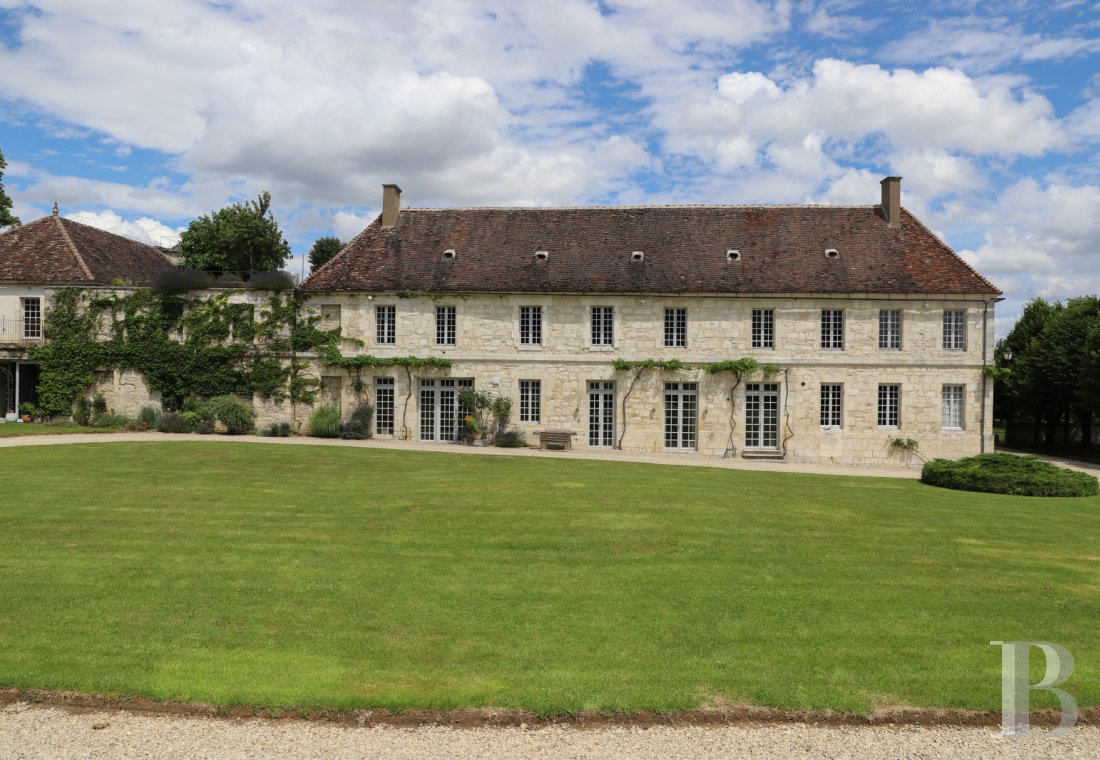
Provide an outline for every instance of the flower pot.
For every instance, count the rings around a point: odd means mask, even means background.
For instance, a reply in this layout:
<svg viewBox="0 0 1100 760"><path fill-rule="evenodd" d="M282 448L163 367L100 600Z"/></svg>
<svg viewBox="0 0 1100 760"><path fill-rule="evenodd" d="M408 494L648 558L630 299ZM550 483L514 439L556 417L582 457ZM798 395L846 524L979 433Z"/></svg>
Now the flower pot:
<svg viewBox="0 0 1100 760"><path fill-rule="evenodd" d="M5 422L15 422L19 419L17 413L13 412L8 412L5 416Z"/></svg>
<svg viewBox="0 0 1100 760"><path fill-rule="evenodd" d="M30 423L32 418L31 419L31 415L22 415L21 420L22 418L22 422L26 423Z"/></svg>
<svg viewBox="0 0 1100 760"><path fill-rule="evenodd" d="M481 440L483 435L482 431L475 431L471 433L472 440L477 441Z"/></svg>

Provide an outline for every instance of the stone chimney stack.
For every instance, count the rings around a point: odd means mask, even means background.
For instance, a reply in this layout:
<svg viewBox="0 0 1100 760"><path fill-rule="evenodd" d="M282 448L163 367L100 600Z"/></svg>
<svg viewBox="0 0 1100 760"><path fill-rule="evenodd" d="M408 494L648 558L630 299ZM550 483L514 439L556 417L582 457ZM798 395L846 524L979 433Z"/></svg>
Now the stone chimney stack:
<svg viewBox="0 0 1100 760"><path fill-rule="evenodd" d="M400 208L400 199L401 189L395 184L383 184L382 229L393 228L397 221Z"/></svg>
<svg viewBox="0 0 1100 760"><path fill-rule="evenodd" d="M891 176L881 180L881 207L884 218L890 228L897 228L901 226L901 177Z"/></svg>

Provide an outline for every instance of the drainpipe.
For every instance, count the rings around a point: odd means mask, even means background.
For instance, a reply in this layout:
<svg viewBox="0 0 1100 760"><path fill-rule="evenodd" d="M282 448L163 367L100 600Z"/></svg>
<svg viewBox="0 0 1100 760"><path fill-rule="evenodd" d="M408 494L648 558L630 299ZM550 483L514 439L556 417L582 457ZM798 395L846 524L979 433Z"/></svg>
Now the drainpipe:
<svg viewBox="0 0 1100 760"><path fill-rule="evenodd" d="M989 380L984 369L987 359L987 338L988 314L990 299L985 299L984 304L983 315L982 346L981 395L980 453L986 454L985 433L987 410L987 385Z"/></svg>

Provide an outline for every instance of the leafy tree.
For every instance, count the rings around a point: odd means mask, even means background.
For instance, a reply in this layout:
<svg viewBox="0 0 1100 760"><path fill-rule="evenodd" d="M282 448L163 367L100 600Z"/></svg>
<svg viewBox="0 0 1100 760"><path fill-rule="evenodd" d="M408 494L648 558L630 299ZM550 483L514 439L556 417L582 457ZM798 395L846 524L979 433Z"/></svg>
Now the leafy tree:
<svg viewBox="0 0 1100 760"><path fill-rule="evenodd" d="M4 170L7 165L2 152L0 152L0 229L13 226L18 226L21 224L20 220L11 213L12 205L12 201L5 191L2 182Z"/></svg>
<svg viewBox="0 0 1100 760"><path fill-rule="evenodd" d="M246 278L251 271L280 270L289 258L291 251L270 211L271 197L265 190L253 201L237 203L192 221L187 230L182 234L179 246L181 265L190 268L204 270L219 274L234 273Z"/></svg>
<svg viewBox="0 0 1100 760"><path fill-rule="evenodd" d="M336 256L346 244L333 236L325 236L316 240L308 255L311 272L315 271L330 260Z"/></svg>

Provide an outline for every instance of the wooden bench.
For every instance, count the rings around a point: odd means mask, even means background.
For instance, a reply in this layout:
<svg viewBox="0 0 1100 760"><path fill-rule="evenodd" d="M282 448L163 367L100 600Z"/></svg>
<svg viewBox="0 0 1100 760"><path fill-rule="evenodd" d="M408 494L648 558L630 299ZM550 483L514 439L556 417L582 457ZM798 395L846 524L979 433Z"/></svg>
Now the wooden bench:
<svg viewBox="0 0 1100 760"><path fill-rule="evenodd" d="M567 430L543 430L537 432L540 442L540 449L559 449L563 450L572 448L572 437L577 433Z"/></svg>

